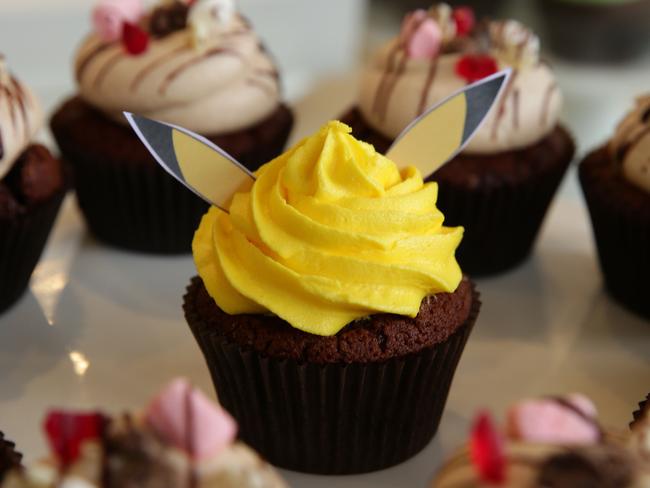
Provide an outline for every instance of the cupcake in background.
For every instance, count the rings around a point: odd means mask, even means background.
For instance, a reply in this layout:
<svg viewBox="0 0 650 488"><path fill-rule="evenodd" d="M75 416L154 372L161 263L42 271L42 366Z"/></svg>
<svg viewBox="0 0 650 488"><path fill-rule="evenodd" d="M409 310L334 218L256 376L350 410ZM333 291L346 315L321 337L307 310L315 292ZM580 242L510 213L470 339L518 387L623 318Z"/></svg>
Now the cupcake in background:
<svg viewBox="0 0 650 488"><path fill-rule="evenodd" d="M124 414L111 419L98 412L80 413L53 411L47 417L44 425L52 452L51 457L21 469L11 471L2 484L2 488L45 488L61 486L79 486L105 488L143 487L252 488L287 488L285 484L274 470L245 445L235 440L237 427L233 420L227 413L184 380L175 380L161 392L140 415Z"/></svg>
<svg viewBox="0 0 650 488"><path fill-rule="evenodd" d="M645 399L639 402L639 408L633 412L633 420L630 425L631 429L638 423L643 421L643 419L648 417L648 410L650 407L650 394L648 394Z"/></svg>
<svg viewBox="0 0 650 488"><path fill-rule="evenodd" d="M273 60L248 22L235 9L234 0L158 1L145 10L142 0L100 0L93 13L93 31L81 44L75 56L75 77L79 92L60 107L51 119L51 127L63 155L73 166L79 205L91 232L100 240L115 246L143 252L162 253L189 253L192 235L207 206L197 197L168 178L130 130L122 113L128 111L189 128L214 142L252 170L279 154L283 149L293 124L293 114L282 101L278 71Z"/></svg>
<svg viewBox="0 0 650 488"><path fill-rule="evenodd" d="M648 294L648 276L650 272L650 94L637 99L635 108L622 120L610 141L586 156L579 168L580 181L590 213L599 260L606 287L610 294L629 309L646 318L650 318L650 300Z"/></svg>
<svg viewBox="0 0 650 488"><path fill-rule="evenodd" d="M640 426L629 434L604 431L598 422L595 408L589 400L578 395L568 397L528 400L514 406L509 410L504 429L497 426L486 412L477 417L467 445L455 453L440 469L431 484L432 488L506 487L513 488L552 487L563 488L644 488L650 486L650 446L642 441L649 433L650 424Z"/></svg>
<svg viewBox="0 0 650 488"><path fill-rule="evenodd" d="M5 438L4 434L0 431L0 483L4 479L5 475L12 470L20 469L21 467L22 454L15 450L15 443Z"/></svg>
<svg viewBox="0 0 650 488"><path fill-rule="evenodd" d="M66 185L63 167L45 147L32 141L42 125L42 114L41 107L31 90L11 74L1 53L0 56L0 313L13 304L26 290L31 275L41 255L66 191Z"/></svg>
<svg viewBox="0 0 650 488"><path fill-rule="evenodd" d="M372 143L378 151L385 152L410 121L430 107L468 84L510 66L513 74L501 100L464 151L431 177L440 184L439 205L449 225L463 225L466 231L463 242L458 251L458 259L465 272L474 275L494 274L516 266L529 255L549 205L574 154L574 145L571 137L558 121L562 105L562 96L552 70L540 57L539 38L525 26L514 20L477 22L471 9L450 7L444 3L408 14L403 23L401 33L378 52L363 71L358 104L341 119L352 127L355 136Z"/></svg>

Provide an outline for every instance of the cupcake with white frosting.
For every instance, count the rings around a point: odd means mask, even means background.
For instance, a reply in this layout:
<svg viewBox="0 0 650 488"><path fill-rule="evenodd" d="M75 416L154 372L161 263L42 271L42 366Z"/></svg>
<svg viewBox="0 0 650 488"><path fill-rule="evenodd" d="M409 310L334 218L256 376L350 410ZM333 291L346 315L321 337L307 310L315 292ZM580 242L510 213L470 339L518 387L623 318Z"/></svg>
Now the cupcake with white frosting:
<svg viewBox="0 0 650 488"><path fill-rule="evenodd" d="M648 296L647 276L650 272L650 94L637 98L635 107L621 121L609 142L589 154L580 165L580 180L590 213L600 263L605 285L610 294L626 307L646 318L650 317L650 300Z"/></svg>
<svg viewBox="0 0 650 488"><path fill-rule="evenodd" d="M116 246L144 252L169 253L189 252L193 231L207 206L187 190L170 181L128 127L122 112L127 111L188 128L210 139L252 170L276 156L283 150L293 123L292 113L282 101L279 74L272 58L248 22L236 11L232 0L158 1L148 11L140 0L101 0L93 12L93 31L81 44L75 56L74 71L79 93L62 105L52 118L51 127L64 156L74 166L79 204L93 234L101 240Z"/></svg>
<svg viewBox="0 0 650 488"><path fill-rule="evenodd" d="M32 272L40 257L65 193L65 181L63 167L44 146L33 142L42 122L42 113L40 103L30 89L10 73L4 58L0 53L0 313L12 305L26 290Z"/></svg>
<svg viewBox="0 0 650 488"><path fill-rule="evenodd" d="M408 124L427 109L467 85L509 67L513 69L512 77L500 100L470 143L461 154L437 172L434 179L440 184L439 202L451 225L463 225L467 231L458 255L463 268L471 274L491 274L511 268L528 256L549 204L573 156L574 145L570 136L559 124L562 96L552 70L540 57L540 39L523 24L513 20L476 22L469 8L452 8L445 4L436 4L427 11L419 10L406 15L399 35L378 51L363 71L358 104L342 119L351 125L356 136L374 144L378 150L385 151Z"/></svg>
<svg viewBox="0 0 650 488"><path fill-rule="evenodd" d="M54 487L119 488L130 487L151 488L283 488L287 486L271 466L244 444L235 440L236 424L227 413L184 380L175 380L166 387L144 412L138 415L124 414L110 419L97 412L80 413L53 411L46 417L45 428L53 452L50 457L9 473L2 484L2 488L47 488Z"/></svg>

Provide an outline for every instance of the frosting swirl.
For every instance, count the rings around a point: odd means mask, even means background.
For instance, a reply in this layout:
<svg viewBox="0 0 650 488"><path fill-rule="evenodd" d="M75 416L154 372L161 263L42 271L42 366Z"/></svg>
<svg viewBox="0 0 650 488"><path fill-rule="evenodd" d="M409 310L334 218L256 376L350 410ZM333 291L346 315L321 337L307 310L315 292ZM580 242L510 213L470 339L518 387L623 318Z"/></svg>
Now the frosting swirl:
<svg viewBox="0 0 650 488"><path fill-rule="evenodd" d="M117 121L125 123L122 111L132 111L148 117L184 126L191 130L208 135L213 135L240 130L261 121L275 110L280 102L280 91L277 71L270 57L247 22L240 15L234 15L226 20L188 24L182 29L151 39L146 50L138 55L131 55L118 41L106 42L97 32L88 36L78 50L75 62L76 77L81 97ZM204 2L197 2L191 9L198 9Z"/></svg>
<svg viewBox="0 0 650 488"><path fill-rule="evenodd" d="M221 309L230 314L273 312L296 328L316 335L334 335L351 321L380 311L416 317L423 297L440 292L454 292L463 276L453 254L462 239L463 229L443 227L444 216L436 207L437 183L424 183L420 174L413 166L399 171L393 162L375 152L374 148L353 138L348 127L339 122L330 122L318 132L258 170L255 183L233 197L229 215L213 207L204 217L192 243L198 271L208 291Z"/></svg>
<svg viewBox="0 0 650 488"><path fill-rule="evenodd" d="M4 177L9 171L18 157L27 147L38 131L42 122L42 111L39 103L30 89L10 74L5 65L4 57L0 54L0 178Z"/></svg>
<svg viewBox="0 0 650 488"><path fill-rule="evenodd" d="M615 161L621 165L622 174L628 181L644 191L650 193L650 94L638 98L635 107L619 124L614 135L609 144L610 153Z"/></svg>
<svg viewBox="0 0 650 488"><path fill-rule="evenodd" d="M513 76L500 102L493 109L466 149L468 153L487 154L521 148L537 142L553 130L558 121L562 99L553 74L549 67L539 60L539 40L531 31L517 21L486 21L462 36L457 33L448 7L443 4L433 7L425 16L417 12L406 19L402 34L382 48L363 72L359 101L359 108L365 119L372 127L392 140L415 118L428 108L471 82L500 69L510 67L514 69ZM481 62L487 59L494 68L473 78L471 73L463 73L461 62ZM425 42L442 44L427 58L412 55ZM439 40L425 33L424 26L434 21L443 35ZM414 17L420 21L414 26Z"/></svg>

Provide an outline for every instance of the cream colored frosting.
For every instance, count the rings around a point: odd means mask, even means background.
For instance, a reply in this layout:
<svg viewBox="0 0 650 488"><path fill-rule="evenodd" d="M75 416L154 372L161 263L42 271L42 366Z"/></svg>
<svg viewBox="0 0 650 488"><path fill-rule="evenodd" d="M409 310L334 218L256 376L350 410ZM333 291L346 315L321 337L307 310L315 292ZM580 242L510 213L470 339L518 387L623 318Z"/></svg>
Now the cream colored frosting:
<svg viewBox="0 0 650 488"><path fill-rule="evenodd" d="M490 42L488 53L496 59L499 68L515 67L511 81L502 98L487 116L484 124L467 147L465 152L482 154L493 153L525 147L540 140L552 131L557 123L561 109L562 97L553 74L547 65L539 61L539 39L517 21L491 22L488 29ZM391 139L396 138L410 122L427 108L441 101L467 84L466 80L457 74L456 67L459 60L468 53L463 50L453 52L443 44L443 52L433 60L409 59L399 39L394 39L381 49L363 73L359 101L359 107L366 121L376 130ZM445 40L448 46L451 41Z"/></svg>
<svg viewBox="0 0 650 488"><path fill-rule="evenodd" d="M610 143L610 151L613 157L620 162L624 177L634 185L650 193L650 94L638 98L635 107L620 123Z"/></svg>
<svg viewBox="0 0 650 488"><path fill-rule="evenodd" d="M8 173L16 160L30 143L38 131L42 122L42 113L41 106L31 90L11 75L5 65L4 58L0 54L0 179Z"/></svg>
<svg viewBox="0 0 650 488"><path fill-rule="evenodd" d="M152 37L147 50L136 56L128 54L119 43L104 43L97 34L92 34L85 39L76 55L76 73L81 97L117 121L125 123L122 111L131 111L147 117L179 125L206 135L213 135L235 131L254 125L272 113L279 106L280 92L277 72L271 59L250 27L239 15L235 15L229 23L214 22L209 33L198 46L191 26L158 39Z"/></svg>

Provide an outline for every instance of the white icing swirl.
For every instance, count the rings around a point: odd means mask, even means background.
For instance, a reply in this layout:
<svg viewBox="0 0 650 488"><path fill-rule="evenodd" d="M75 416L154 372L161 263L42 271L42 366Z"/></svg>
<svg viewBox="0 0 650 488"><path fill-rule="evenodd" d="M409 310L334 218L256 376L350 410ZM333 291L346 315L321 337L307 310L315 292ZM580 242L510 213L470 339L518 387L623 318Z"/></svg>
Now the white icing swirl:
<svg viewBox="0 0 650 488"><path fill-rule="evenodd" d="M158 39L151 38L148 49L142 54L135 56L127 54L120 43L105 43L95 34L90 35L82 44L76 56L76 76L82 98L117 121L125 123L122 111L130 111L152 118L183 126L206 135L227 133L249 127L264 119L277 108L280 98L279 82L276 68L255 34L241 17L236 14L229 23L214 22L208 36L197 46L191 26Z"/></svg>
<svg viewBox="0 0 650 488"><path fill-rule="evenodd" d="M614 135L610 142L610 150L612 157L622 165L622 173L628 181L646 192L650 193L650 94L638 98L634 109L620 122Z"/></svg>
<svg viewBox="0 0 650 488"><path fill-rule="evenodd" d="M39 103L31 90L20 82L8 72L4 62L4 58L0 54L0 180L8 173L17 159L30 143L40 128L42 121L42 111Z"/></svg>
<svg viewBox="0 0 650 488"><path fill-rule="evenodd" d="M466 153L487 154L522 148L539 141L551 132L557 123L561 109L562 97L550 67L538 61L539 41L530 31L516 21L490 22L487 31L489 40L487 53L495 59L500 69L511 67L516 69L503 96L487 117L484 124L466 148ZM371 63L364 71L361 84L359 107L364 119L376 130L391 139L397 137L406 126L426 109L465 86L468 82L457 73L456 65L462 57L473 52L482 41L465 42L466 47L451 52L450 42L464 41L460 39L447 42L441 54L431 61L408 58L399 39L394 39L381 49Z"/></svg>

